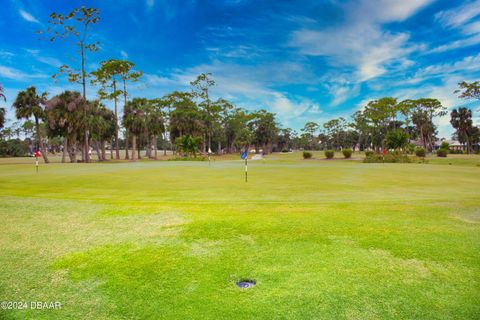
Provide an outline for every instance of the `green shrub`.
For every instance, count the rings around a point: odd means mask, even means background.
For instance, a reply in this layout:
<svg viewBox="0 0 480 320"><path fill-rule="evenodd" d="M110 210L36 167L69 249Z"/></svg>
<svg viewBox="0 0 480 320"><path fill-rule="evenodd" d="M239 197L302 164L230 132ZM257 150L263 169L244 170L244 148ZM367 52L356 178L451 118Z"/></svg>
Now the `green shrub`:
<svg viewBox="0 0 480 320"><path fill-rule="evenodd" d="M351 158L353 151L350 149L346 149L342 150L342 152L344 156L346 159Z"/></svg>
<svg viewBox="0 0 480 320"><path fill-rule="evenodd" d="M201 141L201 137L195 137L190 135L186 135L177 138L176 141L178 151L184 153L187 157L191 155L195 158L196 158L197 154L199 151L199 146Z"/></svg>
<svg viewBox="0 0 480 320"><path fill-rule="evenodd" d="M385 141L386 146L390 149L397 149L404 148L409 142L409 134L407 134L404 130L400 129L396 129L391 131L390 131L386 134Z"/></svg>
<svg viewBox="0 0 480 320"><path fill-rule="evenodd" d="M423 148L419 148L421 147L417 148L416 147L415 153L417 157L422 157L422 158L426 156L426 150Z"/></svg>
<svg viewBox="0 0 480 320"><path fill-rule="evenodd" d="M307 151L303 151L303 158L306 159L311 159L313 155L312 154L312 153Z"/></svg>
<svg viewBox="0 0 480 320"><path fill-rule="evenodd" d="M23 157L28 155L28 142L19 140L20 139L12 139L8 140L0 140L0 157Z"/></svg>
<svg viewBox="0 0 480 320"><path fill-rule="evenodd" d="M389 163L409 163L414 162L412 158L405 154L399 153L388 153L388 154L384 156L383 154L374 153L374 154L369 155L365 158L363 162L366 163L384 163L382 162Z"/></svg>
<svg viewBox="0 0 480 320"><path fill-rule="evenodd" d="M437 156L440 157L447 157L448 151L448 149L442 148L441 148L437 150Z"/></svg>
<svg viewBox="0 0 480 320"><path fill-rule="evenodd" d="M450 146L448 142L447 141L443 141L441 144L440 149L443 149L448 150Z"/></svg>
<svg viewBox="0 0 480 320"><path fill-rule="evenodd" d="M169 158L168 161L206 161L209 159L206 157L202 156L198 157L198 156L196 157L181 157Z"/></svg>
<svg viewBox="0 0 480 320"><path fill-rule="evenodd" d="M409 154L415 154L417 148L414 144L410 143L408 143L405 147L405 151Z"/></svg>
<svg viewBox="0 0 480 320"><path fill-rule="evenodd" d="M334 150L325 150L325 152L324 153L326 158L328 159L332 159L334 156Z"/></svg>
<svg viewBox="0 0 480 320"><path fill-rule="evenodd" d="M366 150L368 151L365 151L365 155L366 157L370 156L374 154L374 152L370 150Z"/></svg>

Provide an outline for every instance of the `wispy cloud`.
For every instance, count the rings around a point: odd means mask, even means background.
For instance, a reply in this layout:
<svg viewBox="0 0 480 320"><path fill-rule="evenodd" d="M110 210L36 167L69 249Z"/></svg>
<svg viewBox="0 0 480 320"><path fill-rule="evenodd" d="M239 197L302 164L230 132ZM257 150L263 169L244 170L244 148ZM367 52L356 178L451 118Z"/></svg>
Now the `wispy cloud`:
<svg viewBox="0 0 480 320"><path fill-rule="evenodd" d="M19 13L23 19L29 22L36 23L40 23L34 16L22 9L19 9Z"/></svg>
<svg viewBox="0 0 480 320"><path fill-rule="evenodd" d="M30 80L34 78L47 78L48 76L44 74L33 74L24 72L18 69L13 68L11 67L0 65L0 76L4 78L20 81L26 81Z"/></svg>
<svg viewBox="0 0 480 320"><path fill-rule="evenodd" d="M441 23L446 27L455 28L463 28L473 19L480 15L480 1L470 1L452 9L438 12L435 16L437 20Z"/></svg>
<svg viewBox="0 0 480 320"><path fill-rule="evenodd" d="M463 35L460 39L444 44L432 49L430 52L435 53L443 52L470 46L476 45L480 43L480 1L470 1L452 9L441 11L436 14L435 19L444 27L442 28L460 30Z"/></svg>
<svg viewBox="0 0 480 320"><path fill-rule="evenodd" d="M204 64L181 70L173 70L168 77L152 74L145 74L146 90L154 92L158 95L160 90L166 93L172 90L189 90L189 83L195 79L198 74L206 72L211 72L217 84L210 92L214 99L221 96L246 109L255 110L262 108L275 112L283 124L290 125L299 117L307 113L314 117L321 113L319 104L307 98L286 93L271 86L271 79L277 76L283 78L276 80L285 84L298 81L299 76L293 76L296 72L300 72L299 67L294 64L290 66L286 65L260 66L244 66L236 64L228 64L216 61L209 64Z"/></svg>
<svg viewBox="0 0 480 320"><path fill-rule="evenodd" d="M447 51L466 47L476 45L480 43L480 34L476 34L476 35L466 38L462 38L458 40L449 42L449 43L442 45L441 45L430 50L429 53L439 53Z"/></svg>
<svg viewBox="0 0 480 320"><path fill-rule="evenodd" d="M473 56L468 56L458 61L433 65L423 68L417 71L414 78L427 79L432 77L439 76L443 78L447 77L452 74L459 73L465 76L470 72L477 72L480 68L480 54Z"/></svg>
<svg viewBox="0 0 480 320"><path fill-rule="evenodd" d="M383 29L382 24L403 21L431 2L430 0L378 1L363 0L359 2L352 2L345 6L346 16L344 25L321 29L301 29L294 31L291 35L290 45L299 49L301 53L306 55L326 57L330 64L340 66L353 66L358 81L365 81L380 76L393 64L406 61L409 54L421 48L421 46L409 43L409 34L404 32L390 32Z"/></svg>
<svg viewBox="0 0 480 320"><path fill-rule="evenodd" d="M63 64L60 60L54 57L48 56L41 54L40 50L36 49L25 49L26 52L31 56L32 56L38 61L42 63L53 67L58 68Z"/></svg>
<svg viewBox="0 0 480 320"><path fill-rule="evenodd" d="M129 56L127 52L123 50L121 50L120 53L123 59L128 59Z"/></svg>

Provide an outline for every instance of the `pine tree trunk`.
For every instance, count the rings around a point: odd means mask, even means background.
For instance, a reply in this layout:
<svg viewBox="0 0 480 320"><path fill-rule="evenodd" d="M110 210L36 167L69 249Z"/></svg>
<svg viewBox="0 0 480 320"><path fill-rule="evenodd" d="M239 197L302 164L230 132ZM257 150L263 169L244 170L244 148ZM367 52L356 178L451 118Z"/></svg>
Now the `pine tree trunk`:
<svg viewBox="0 0 480 320"><path fill-rule="evenodd" d="M136 135L133 134L132 137L132 161L136 161Z"/></svg>
<svg viewBox="0 0 480 320"><path fill-rule="evenodd" d="M157 136L154 136L154 159L157 160L158 160L157 151L158 151L158 147Z"/></svg>
<svg viewBox="0 0 480 320"><path fill-rule="evenodd" d="M119 150L120 150L119 143L119 133L118 116L117 97L115 94L114 100L114 107L115 127L115 141L116 159L118 160L120 159L120 155ZM114 93L116 93L116 81L117 80L113 79L113 89Z"/></svg>
<svg viewBox="0 0 480 320"><path fill-rule="evenodd" d="M100 152L99 147L98 141L94 140L96 141L92 141L93 143L93 147L96 153L97 153L98 161L102 161L102 157Z"/></svg>
<svg viewBox="0 0 480 320"><path fill-rule="evenodd" d="M206 150L207 146L206 140L206 136L204 133L204 138L202 144L203 153L206 154L207 152L207 148Z"/></svg>
<svg viewBox="0 0 480 320"><path fill-rule="evenodd" d="M222 154L221 143L221 142L219 139L217 146L217 154L220 155Z"/></svg>
<svg viewBox="0 0 480 320"><path fill-rule="evenodd" d="M73 144L71 142L71 152L69 152L70 158L71 163L75 163L77 162L76 155L76 143L77 145L76 139L76 135L74 135L73 140L72 138Z"/></svg>
<svg viewBox="0 0 480 320"><path fill-rule="evenodd" d="M37 136L38 143L40 150L42 156L45 163L49 163L48 157L46 152L45 145L44 145L40 130L39 122L38 118L35 117L35 121Z"/></svg>
<svg viewBox="0 0 480 320"><path fill-rule="evenodd" d="M110 159L113 160L113 146L114 148L113 138L110 142Z"/></svg>
<svg viewBox="0 0 480 320"><path fill-rule="evenodd" d="M146 136L146 140L147 140L145 152L145 157L150 158L151 158L151 143L152 145L151 136L150 138L147 134Z"/></svg>
<svg viewBox="0 0 480 320"><path fill-rule="evenodd" d="M62 158L61 162L64 163L66 162L66 158L68 153L68 138L66 137L64 137L64 141L63 148Z"/></svg>
<svg viewBox="0 0 480 320"><path fill-rule="evenodd" d="M469 134L465 134L467 142L467 154L470 154L472 149L472 148L469 136L467 135Z"/></svg>
<svg viewBox="0 0 480 320"><path fill-rule="evenodd" d="M209 130L208 135L208 147L207 151L210 152L211 150L211 133Z"/></svg>
<svg viewBox="0 0 480 320"><path fill-rule="evenodd" d="M83 97L86 101L87 100L86 93L86 82L85 61L85 56L84 52L85 46L83 40L81 43L81 63L82 79L83 93ZM85 127L84 132L84 162L88 163L89 161L89 136L88 127ZM84 116L86 119L87 111L87 104L84 104L84 108L83 110Z"/></svg>
<svg viewBox="0 0 480 320"><path fill-rule="evenodd" d="M162 145L163 149L163 153L165 157L167 154L167 148L166 144L167 140L167 135L166 133L162 135L163 139L163 147Z"/></svg>
<svg viewBox="0 0 480 320"><path fill-rule="evenodd" d="M105 141L101 141L101 148L102 160L105 161L106 159Z"/></svg>
<svg viewBox="0 0 480 320"><path fill-rule="evenodd" d="M126 152L125 156L125 160L129 160L129 137L128 130L126 130L125 133L125 152Z"/></svg>

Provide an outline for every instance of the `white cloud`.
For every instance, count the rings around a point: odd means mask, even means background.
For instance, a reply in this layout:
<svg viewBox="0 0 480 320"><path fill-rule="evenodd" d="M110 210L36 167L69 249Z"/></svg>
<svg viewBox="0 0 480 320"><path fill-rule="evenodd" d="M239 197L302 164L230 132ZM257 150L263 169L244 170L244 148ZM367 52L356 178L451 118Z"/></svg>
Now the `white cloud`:
<svg viewBox="0 0 480 320"><path fill-rule="evenodd" d="M324 56L332 65L349 66L354 68L355 75L358 81L366 81L384 74L393 64L408 65L408 55L422 47L409 44L409 33L391 33L382 29L382 24L387 23L403 21L431 2L431 0L381 1L364 0L359 2L351 2L345 6L346 16L344 25L323 29L301 29L294 31L291 35L290 45L299 48L300 52L307 55Z"/></svg>
<svg viewBox="0 0 480 320"><path fill-rule="evenodd" d="M58 68L63 64L59 59L51 57L42 56L38 56L37 58L36 56L37 61L38 61L56 68Z"/></svg>
<svg viewBox="0 0 480 320"><path fill-rule="evenodd" d="M459 29L463 35L468 35L468 37L463 37L459 39L437 47L431 50L430 52L435 53L466 47L478 44L480 43L480 1L469 1L455 8L438 12L435 16L436 20L445 28L450 29Z"/></svg>
<svg viewBox="0 0 480 320"><path fill-rule="evenodd" d="M4 66L0 65L0 76L5 78L20 81L33 79L31 78L47 78L48 76L44 74L36 74L26 73L20 70L6 66Z"/></svg>
<svg viewBox="0 0 480 320"><path fill-rule="evenodd" d="M437 53L455 49L460 48L471 46L480 43L480 34L476 34L476 35L451 42L447 44L439 46L429 51L431 53Z"/></svg>
<svg viewBox="0 0 480 320"><path fill-rule="evenodd" d="M470 1L465 3L458 7L448 10L439 12L435 16L438 21L446 27L455 28L462 28L470 21L480 14L480 1Z"/></svg>
<svg viewBox="0 0 480 320"><path fill-rule="evenodd" d="M27 12L21 9L20 8L19 13L23 19L29 22L36 23L40 23L34 16Z"/></svg>
<svg viewBox="0 0 480 320"><path fill-rule="evenodd" d="M469 79L465 79L465 77L457 75L453 75L444 78L440 84L427 84L410 88L405 88L394 91L392 95L400 100L408 99L429 98L437 98L448 110L465 105L465 101L458 98L458 96L454 92L458 87L458 83L463 80L472 81ZM437 118L434 121L438 127L439 137L449 138L454 131L449 122L449 113L443 117Z"/></svg>
<svg viewBox="0 0 480 320"><path fill-rule="evenodd" d="M334 79L330 81L328 79L325 86L330 94L331 94L333 98L329 106L337 106L346 101L357 96L360 92L360 85L355 83L350 82L345 79Z"/></svg>
<svg viewBox="0 0 480 320"><path fill-rule="evenodd" d="M56 58L43 55L44 54L40 55L40 50L36 49L27 49L29 48L25 49L26 52L33 57L38 61L45 64L49 65L53 67L58 68L63 64L60 60Z"/></svg>
<svg viewBox="0 0 480 320"><path fill-rule="evenodd" d="M222 97L231 101L241 107L252 110L264 108L277 114L279 121L285 125L291 125L303 115L308 114L315 116L321 113L319 105L309 99L288 94L271 86L272 83L285 84L302 80L297 74L304 72L300 65L293 64L250 66L244 66L236 64L229 64L215 61L210 64L205 64L182 70L173 70L168 77L154 74L146 74L144 77L146 89L150 92L146 95L152 94L158 96L176 90L190 90L190 83L201 73L211 72L216 84L211 90L212 99Z"/></svg>
<svg viewBox="0 0 480 320"><path fill-rule="evenodd" d="M128 59L128 53L126 51L122 50L121 49L120 53L123 59Z"/></svg>
<svg viewBox="0 0 480 320"><path fill-rule="evenodd" d="M480 68L480 54L474 56L467 56L461 60L450 63L446 63L433 65L423 68L417 71L414 78L424 79L428 79L437 76L445 77L450 74L456 73L460 73L464 75L468 72L472 72L476 73Z"/></svg>
<svg viewBox="0 0 480 320"><path fill-rule="evenodd" d="M476 21L471 23L470 23L464 26L463 29L464 33L469 34L475 34L480 33L480 21Z"/></svg>
<svg viewBox="0 0 480 320"><path fill-rule="evenodd" d="M10 58L14 56L14 53L8 51L2 50L0 50L0 57L5 58L5 59Z"/></svg>

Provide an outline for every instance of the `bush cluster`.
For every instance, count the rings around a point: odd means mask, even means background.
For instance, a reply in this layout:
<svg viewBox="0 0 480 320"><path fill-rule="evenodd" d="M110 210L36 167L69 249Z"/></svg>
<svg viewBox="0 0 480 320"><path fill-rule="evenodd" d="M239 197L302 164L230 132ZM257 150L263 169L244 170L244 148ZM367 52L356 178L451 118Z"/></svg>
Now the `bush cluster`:
<svg viewBox="0 0 480 320"><path fill-rule="evenodd" d="M441 148L437 150L437 156L440 157L447 157L448 151L448 149L442 148Z"/></svg>
<svg viewBox="0 0 480 320"><path fill-rule="evenodd" d="M351 158L353 151L350 149L346 149L342 150L342 152L344 156L346 159Z"/></svg>
<svg viewBox="0 0 480 320"><path fill-rule="evenodd" d="M169 158L168 161L207 161L208 159L207 157L201 156L199 157L183 157Z"/></svg>
<svg viewBox="0 0 480 320"><path fill-rule="evenodd" d="M326 158L329 159L333 159L334 155L334 150L325 150L325 152L324 153Z"/></svg>
<svg viewBox="0 0 480 320"><path fill-rule="evenodd" d="M365 151L365 155L366 157L370 156L374 154L374 152L370 150L366 150L368 151Z"/></svg>
<svg viewBox="0 0 480 320"><path fill-rule="evenodd" d="M449 149L448 153L453 154L464 154L463 150L459 149L458 150L454 149Z"/></svg>
<svg viewBox="0 0 480 320"><path fill-rule="evenodd" d="M312 153L307 151L303 151L303 158L306 159L311 159L313 155L312 154Z"/></svg>
<svg viewBox="0 0 480 320"><path fill-rule="evenodd" d="M443 149L448 150L450 147L449 143L447 141L443 141L440 146L440 149Z"/></svg>
<svg viewBox="0 0 480 320"><path fill-rule="evenodd" d="M404 150L408 153L406 154L415 154L417 148L415 144L409 143L405 146Z"/></svg>
<svg viewBox="0 0 480 320"><path fill-rule="evenodd" d="M383 154L375 153L369 155L362 161L365 163L384 163L382 162L389 163L409 163L414 162L412 158L405 154L399 153L397 153L393 152L395 153L390 153L384 156Z"/></svg>
<svg viewBox="0 0 480 320"><path fill-rule="evenodd" d="M422 158L426 156L426 150L423 148L418 147L418 148L415 149L415 155L418 157L422 157Z"/></svg>
<svg viewBox="0 0 480 320"><path fill-rule="evenodd" d="M23 157L28 156L28 142L17 139L12 139L8 140L0 140L0 156L3 157Z"/></svg>

